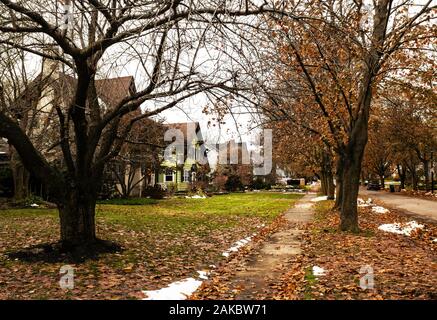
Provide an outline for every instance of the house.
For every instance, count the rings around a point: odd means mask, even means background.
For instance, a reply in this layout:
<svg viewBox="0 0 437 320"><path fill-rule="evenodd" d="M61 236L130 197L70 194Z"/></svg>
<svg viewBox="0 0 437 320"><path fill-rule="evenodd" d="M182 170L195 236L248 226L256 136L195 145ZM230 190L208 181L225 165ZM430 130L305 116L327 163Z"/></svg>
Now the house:
<svg viewBox="0 0 437 320"><path fill-rule="evenodd" d="M249 150L246 142L236 142L235 140L231 140L224 143L216 144L214 149L217 159L217 165L214 173L213 184L220 189L224 189L224 186L227 180L230 176L238 176L244 187L252 184L253 180L253 165Z"/></svg>
<svg viewBox="0 0 437 320"><path fill-rule="evenodd" d="M179 137L175 142L167 144L168 155L164 154L164 158L161 164L161 169L156 178L156 183L167 189L172 188L176 191L187 191L190 187L195 186L202 188L207 186L209 179L209 173L210 169L208 160L207 153L200 126L198 122L189 122L185 123L178 123L164 124L167 130L175 130L176 134L179 133Z"/></svg>
<svg viewBox="0 0 437 320"><path fill-rule="evenodd" d="M20 120L20 125L30 138L35 146L46 158L50 162L62 162L61 151L57 142L59 119L56 112L55 105L63 109L68 107L74 97L77 79L61 71L58 62L43 58L42 70L33 80L28 83L17 100L13 103L15 116ZM130 96L136 92L135 82L132 76L99 79L95 79L96 94L102 112L113 109L125 98ZM43 184L32 176L29 187L34 193L45 197ZM104 185L114 185L116 190L121 190L123 186L114 179L112 174L105 174ZM132 180L130 166L120 162L118 168L122 170L126 180ZM134 184L139 180L142 172L136 172L133 176ZM127 116L137 116L142 110L138 110L133 114ZM116 158L111 164L121 160ZM114 180L109 184L108 177ZM134 169L141 171L141 166ZM137 184L141 190L143 185ZM13 154L8 156L13 159ZM139 195L142 191L136 191Z"/></svg>

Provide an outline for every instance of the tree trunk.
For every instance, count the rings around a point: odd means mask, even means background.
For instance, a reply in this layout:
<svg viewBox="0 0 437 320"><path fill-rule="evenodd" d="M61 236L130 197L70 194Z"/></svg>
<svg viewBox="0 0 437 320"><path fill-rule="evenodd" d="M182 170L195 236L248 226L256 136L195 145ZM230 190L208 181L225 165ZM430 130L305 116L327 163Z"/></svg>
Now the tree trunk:
<svg viewBox="0 0 437 320"><path fill-rule="evenodd" d="M327 195L327 184L326 175L323 169L320 174L321 187L320 192L323 195Z"/></svg>
<svg viewBox="0 0 437 320"><path fill-rule="evenodd" d="M330 200L334 200L335 198L335 187L333 179L333 175L331 170L330 169L327 173L326 179L327 183L327 199Z"/></svg>
<svg viewBox="0 0 437 320"><path fill-rule="evenodd" d="M361 162L356 160L353 155L345 158L343 173L342 190L343 188L342 195L341 212L340 216L341 220L340 225L340 229L343 231L359 232L358 223L357 202L359 187L359 180L361 169Z"/></svg>
<svg viewBox="0 0 437 320"><path fill-rule="evenodd" d="M430 191L430 185L429 168L429 160L424 160L423 163L424 168L425 184L425 189L426 191Z"/></svg>
<svg viewBox="0 0 437 320"><path fill-rule="evenodd" d="M380 175L380 181L382 189L383 191L385 188L385 178L383 174L381 177Z"/></svg>
<svg viewBox="0 0 437 320"><path fill-rule="evenodd" d="M405 168L398 164L397 167L398 172L400 180L400 190L405 189L406 172Z"/></svg>
<svg viewBox="0 0 437 320"><path fill-rule="evenodd" d="M335 197L335 204L334 208L337 209L341 209L342 200L343 186L342 188L343 176L343 170L344 162L341 156L339 156L339 157L336 164L336 176L335 174L336 179L335 192L336 192Z"/></svg>
<svg viewBox="0 0 437 320"><path fill-rule="evenodd" d="M96 196L91 192L72 190L68 193L68 198L58 204L59 214L60 212L61 236L61 241L63 246L68 249L79 247L83 247L92 244L96 241L95 226L95 214Z"/></svg>
<svg viewBox="0 0 437 320"><path fill-rule="evenodd" d="M20 157L12 146L10 149L11 156L10 161L10 165L12 173L14 185L14 200L17 201L25 199L29 196L29 186L30 174L28 170L27 171L22 162Z"/></svg>
<svg viewBox="0 0 437 320"><path fill-rule="evenodd" d="M411 174L411 178L413 190L417 191L418 189L418 182L417 175L416 171L412 171Z"/></svg>
<svg viewBox="0 0 437 320"><path fill-rule="evenodd" d="M29 182L30 176L29 172L28 172L21 163L14 163L13 165L11 162L11 168L13 177L14 187L14 201L17 201L25 199L29 196Z"/></svg>

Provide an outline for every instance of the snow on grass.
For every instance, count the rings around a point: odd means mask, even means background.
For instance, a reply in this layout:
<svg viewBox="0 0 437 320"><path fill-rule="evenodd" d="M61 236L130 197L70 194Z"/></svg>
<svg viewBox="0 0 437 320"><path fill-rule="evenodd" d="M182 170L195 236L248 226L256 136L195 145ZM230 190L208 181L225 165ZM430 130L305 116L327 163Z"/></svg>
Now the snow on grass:
<svg viewBox="0 0 437 320"><path fill-rule="evenodd" d="M389 232L403 235L410 236L413 231L417 229L423 229L424 225L420 224L415 221L411 221L404 224L398 223L388 224L384 224L379 226L378 229L387 232Z"/></svg>
<svg viewBox="0 0 437 320"><path fill-rule="evenodd" d="M170 285L164 288L158 290L146 291L142 292L148 297L143 300L184 300L195 292L199 288L203 281L192 278L188 278L183 280L171 283Z"/></svg>
<svg viewBox="0 0 437 320"><path fill-rule="evenodd" d="M184 198L195 199L206 199L206 196L194 195L192 196L187 196Z"/></svg>
<svg viewBox="0 0 437 320"><path fill-rule="evenodd" d="M326 270L321 267L317 266L313 266L312 270L312 274L315 276L324 276L326 274Z"/></svg>
<svg viewBox="0 0 437 320"><path fill-rule="evenodd" d="M327 200L328 197L326 196L321 196L311 199L312 202L317 202Z"/></svg>
<svg viewBox="0 0 437 320"><path fill-rule="evenodd" d="M376 213L385 214L383 213L388 213L389 211L389 210L383 207L379 206L373 206L372 208L372 212Z"/></svg>
<svg viewBox="0 0 437 320"><path fill-rule="evenodd" d="M195 292L199 288L203 281L208 279L208 275L212 272L203 270L204 271L197 271L199 279L189 278L171 283L171 284L164 288L158 290L142 291L148 297L143 300L184 300ZM240 240L236 241L229 249L221 254L225 257L229 257L233 252L237 252L240 248L248 244L257 233L255 231L252 235ZM265 223L261 225L257 226L257 228L261 228L265 227ZM209 265L210 268L214 269L217 267L214 265Z"/></svg>

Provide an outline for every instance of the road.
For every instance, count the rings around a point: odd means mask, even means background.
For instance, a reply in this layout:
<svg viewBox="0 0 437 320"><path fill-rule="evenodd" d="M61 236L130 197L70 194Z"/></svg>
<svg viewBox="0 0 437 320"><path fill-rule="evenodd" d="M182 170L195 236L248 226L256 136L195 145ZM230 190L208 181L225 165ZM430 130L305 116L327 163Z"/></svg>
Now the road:
<svg viewBox="0 0 437 320"><path fill-rule="evenodd" d="M390 193L382 191L371 191L361 188L359 194L381 201L385 204L390 208L399 209L407 214L416 216L416 217L437 222L437 201L427 200L399 195L395 193Z"/></svg>

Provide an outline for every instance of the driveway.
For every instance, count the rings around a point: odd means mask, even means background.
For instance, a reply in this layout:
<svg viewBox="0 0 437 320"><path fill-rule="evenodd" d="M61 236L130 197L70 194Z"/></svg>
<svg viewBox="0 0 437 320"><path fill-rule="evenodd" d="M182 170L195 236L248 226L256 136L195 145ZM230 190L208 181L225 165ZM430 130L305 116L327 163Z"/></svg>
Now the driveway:
<svg viewBox="0 0 437 320"><path fill-rule="evenodd" d="M427 220L431 220L437 223L437 201L427 200L410 197L399 195L395 193L391 193L383 191L371 191L364 188L360 188L359 194L381 201L389 207L403 211L407 214L413 215L419 218Z"/></svg>

